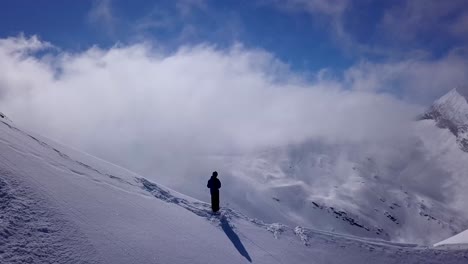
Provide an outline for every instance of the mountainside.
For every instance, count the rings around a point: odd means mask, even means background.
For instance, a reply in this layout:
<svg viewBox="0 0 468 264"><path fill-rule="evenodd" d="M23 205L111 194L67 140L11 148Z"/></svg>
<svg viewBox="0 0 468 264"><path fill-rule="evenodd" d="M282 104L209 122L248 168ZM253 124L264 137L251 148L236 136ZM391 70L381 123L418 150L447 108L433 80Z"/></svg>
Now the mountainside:
<svg viewBox="0 0 468 264"><path fill-rule="evenodd" d="M468 252L439 250L408 244L401 244L342 235L278 223L269 224L231 209L224 207L219 215L212 215L209 211L209 205L201 201L185 196L124 169L93 157L68 148L42 137L25 132L9 121L2 118L0 124L0 204L2 211L0 218L0 263L237 263L361 263L466 263Z"/></svg>
<svg viewBox="0 0 468 264"><path fill-rule="evenodd" d="M258 217L293 224L299 224L333 232L344 233L364 237L378 238L393 241L403 241L430 244L458 233L468 227L467 217L453 209L436 197L430 197L410 184L417 184L417 179L411 178L414 173L424 174L438 167L436 163L426 168L428 154L421 154L428 149L407 153L401 152L402 157L399 163L386 164L383 157L368 155L363 150L345 146L333 147L315 142L286 149L278 149L254 155L235 158L229 156L230 164L224 170L232 172L232 177L241 178L252 190L247 189L248 197L232 195L227 198L232 205ZM411 155L415 162L408 162Z"/></svg>
<svg viewBox="0 0 468 264"><path fill-rule="evenodd" d="M463 150L464 128L468 126L468 106L465 97L453 90L434 103L424 118L413 123L406 138L380 144L369 142L335 144L318 140L270 149L260 152L238 155L215 156L204 162L217 165L223 173L221 179L228 182L229 189L223 190L222 202L227 202L231 206L252 216L272 222L280 222L290 225L302 225L326 231L387 240L411 243L420 243L429 245L456 234L468 228L468 209L464 201L468 198L464 191L467 186L468 156ZM183 186L176 187L189 192L194 188Z"/></svg>

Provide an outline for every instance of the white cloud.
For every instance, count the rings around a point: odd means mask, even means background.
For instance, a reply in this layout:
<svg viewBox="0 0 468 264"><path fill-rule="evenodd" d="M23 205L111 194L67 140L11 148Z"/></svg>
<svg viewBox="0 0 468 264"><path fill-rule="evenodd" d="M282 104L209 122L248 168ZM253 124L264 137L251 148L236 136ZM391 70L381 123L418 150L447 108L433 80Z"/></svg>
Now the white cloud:
<svg viewBox="0 0 468 264"><path fill-rule="evenodd" d="M44 60L31 55L20 57L10 55L7 48L18 39L11 38L0 43L1 70L0 77L3 109L12 118L43 134L88 151L135 168L160 157L184 153L188 155L251 150L262 147L298 142L310 138L322 138L332 141L382 140L396 135L401 127L417 113L416 108L385 95L347 90L338 81L322 81L307 83L266 51L246 49L239 45L223 50L204 45L180 48L176 53L167 54L159 52L147 44L114 47L106 50L95 47L81 53L70 53L48 54ZM29 42L33 43L38 40L32 37Z"/></svg>
<svg viewBox="0 0 468 264"><path fill-rule="evenodd" d="M17 37L12 37L0 39L0 46L2 47L5 54L13 55L13 53L18 54L25 54L55 47L50 43L39 40L38 36L33 36L29 38L25 37L24 34L21 34Z"/></svg>

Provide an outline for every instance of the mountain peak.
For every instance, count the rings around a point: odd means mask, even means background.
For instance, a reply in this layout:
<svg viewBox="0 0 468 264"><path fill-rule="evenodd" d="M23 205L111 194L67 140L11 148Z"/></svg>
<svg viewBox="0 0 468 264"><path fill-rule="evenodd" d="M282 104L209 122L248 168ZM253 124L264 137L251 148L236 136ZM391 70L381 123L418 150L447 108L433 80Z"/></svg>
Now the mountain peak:
<svg viewBox="0 0 468 264"><path fill-rule="evenodd" d="M463 107L463 108L468 105L467 98L464 94L463 90L459 88L454 88L440 98L434 102L433 106L437 106L446 105L452 107L450 108L459 107Z"/></svg>
<svg viewBox="0 0 468 264"><path fill-rule="evenodd" d="M447 128L457 137L457 140L462 150L468 152L468 98L465 89L458 88L454 88L446 94L434 102L434 103L426 113L422 117L422 119L430 119L435 121L438 127Z"/></svg>
<svg viewBox="0 0 468 264"><path fill-rule="evenodd" d="M429 110L425 115L426 119L433 119L438 122L442 120L449 121L454 124L452 125L459 126L468 125L468 103L467 98L463 94L462 89L458 88L454 88L443 96L434 102L434 103Z"/></svg>

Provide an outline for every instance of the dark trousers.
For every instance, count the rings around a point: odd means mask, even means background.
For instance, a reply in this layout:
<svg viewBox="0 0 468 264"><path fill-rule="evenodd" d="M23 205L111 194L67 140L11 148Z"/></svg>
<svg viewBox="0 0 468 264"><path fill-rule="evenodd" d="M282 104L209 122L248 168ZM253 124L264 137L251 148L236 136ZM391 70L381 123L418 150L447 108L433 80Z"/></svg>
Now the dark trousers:
<svg viewBox="0 0 468 264"><path fill-rule="evenodd" d="M211 197L212 211L215 212L219 211L220 207L219 206L219 190L211 190L210 193L211 193Z"/></svg>

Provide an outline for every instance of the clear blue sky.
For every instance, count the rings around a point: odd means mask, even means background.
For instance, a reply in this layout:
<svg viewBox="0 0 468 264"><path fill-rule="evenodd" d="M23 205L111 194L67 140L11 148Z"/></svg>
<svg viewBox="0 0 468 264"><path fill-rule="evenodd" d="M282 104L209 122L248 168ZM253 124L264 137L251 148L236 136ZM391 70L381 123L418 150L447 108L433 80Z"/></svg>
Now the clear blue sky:
<svg viewBox="0 0 468 264"><path fill-rule="evenodd" d="M445 1L396 1L292 0L219 1L209 0L159 0L155 1L143 0L82 0L78 1L66 0L9 0L1 2L0 15L0 37L16 36L20 33L35 35L63 49L72 50L82 50L94 45L107 47L116 43L130 43L142 40L158 43L170 50L185 44L210 43L222 47L239 42L250 48L260 48L268 51L298 70L312 71L324 68L340 71L361 60L382 61L399 59L418 54L434 58L444 56L453 49L465 46L468 21L467 2L454 0L444 4Z"/></svg>

